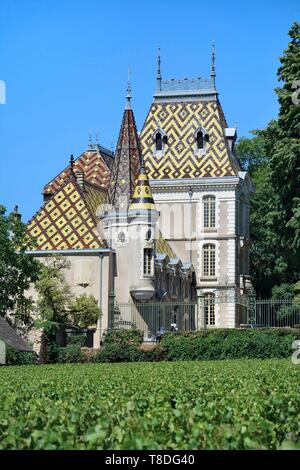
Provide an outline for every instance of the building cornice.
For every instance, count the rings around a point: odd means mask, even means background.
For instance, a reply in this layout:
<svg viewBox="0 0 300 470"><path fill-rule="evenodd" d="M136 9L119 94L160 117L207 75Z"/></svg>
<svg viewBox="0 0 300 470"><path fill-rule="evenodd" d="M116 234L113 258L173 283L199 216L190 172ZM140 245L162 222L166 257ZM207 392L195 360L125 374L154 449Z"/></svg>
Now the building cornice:
<svg viewBox="0 0 300 470"><path fill-rule="evenodd" d="M177 192L185 192L191 189L195 191L200 190L209 190L236 189L241 183L243 179L238 176L226 176L222 177L210 177L194 178L168 179L150 180L150 185L154 193L160 190L165 191L167 190Z"/></svg>

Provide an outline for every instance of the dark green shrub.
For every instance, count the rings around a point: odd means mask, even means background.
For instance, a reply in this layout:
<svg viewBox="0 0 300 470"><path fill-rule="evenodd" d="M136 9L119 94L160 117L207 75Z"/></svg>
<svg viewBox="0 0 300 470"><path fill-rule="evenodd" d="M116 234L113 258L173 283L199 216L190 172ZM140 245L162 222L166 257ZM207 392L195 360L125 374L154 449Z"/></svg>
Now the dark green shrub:
<svg viewBox="0 0 300 470"><path fill-rule="evenodd" d="M106 344L94 358L92 362L136 362L145 361L148 356L146 352L140 350L138 346L133 344L117 342L113 343Z"/></svg>
<svg viewBox="0 0 300 470"><path fill-rule="evenodd" d="M181 360L201 360L251 358L279 358L290 357L292 343L297 337L297 330L286 328L268 328L264 329L219 329L194 332L176 333L168 333L164 335L155 356L168 361Z"/></svg>
<svg viewBox="0 0 300 470"><path fill-rule="evenodd" d="M60 347L58 351L57 362L60 363L80 363L87 362L87 358L83 353L81 350L81 347L75 344L71 344L64 348Z"/></svg>
<svg viewBox="0 0 300 470"><path fill-rule="evenodd" d="M6 364L9 365L26 365L37 364L37 356L34 352L20 351L14 349L8 346L6 348Z"/></svg>
<svg viewBox="0 0 300 470"><path fill-rule="evenodd" d="M143 340L143 331L135 329L125 330L127 329L119 329L121 330L116 330L108 331L105 335L104 344L106 345L115 343L132 344L138 346L142 344Z"/></svg>
<svg viewBox="0 0 300 470"><path fill-rule="evenodd" d="M85 335L73 335L68 338L68 345L76 345L80 347L85 347L86 345L87 339Z"/></svg>

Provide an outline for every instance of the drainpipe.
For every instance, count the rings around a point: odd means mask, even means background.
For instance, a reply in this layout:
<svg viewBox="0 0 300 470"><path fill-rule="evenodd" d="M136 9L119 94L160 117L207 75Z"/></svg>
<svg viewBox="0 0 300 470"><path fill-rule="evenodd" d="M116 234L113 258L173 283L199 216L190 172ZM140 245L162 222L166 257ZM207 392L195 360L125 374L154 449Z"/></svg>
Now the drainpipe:
<svg viewBox="0 0 300 470"><path fill-rule="evenodd" d="M101 337L102 327L102 291L103 273L103 256L104 255L100 254L100 264L99 283L100 283L99 288L99 306L100 310L99 317L99 348L100 346Z"/></svg>
<svg viewBox="0 0 300 470"><path fill-rule="evenodd" d="M193 191L192 187L190 187L188 192L190 204L190 226L189 243L190 263L192 263L192 201Z"/></svg>

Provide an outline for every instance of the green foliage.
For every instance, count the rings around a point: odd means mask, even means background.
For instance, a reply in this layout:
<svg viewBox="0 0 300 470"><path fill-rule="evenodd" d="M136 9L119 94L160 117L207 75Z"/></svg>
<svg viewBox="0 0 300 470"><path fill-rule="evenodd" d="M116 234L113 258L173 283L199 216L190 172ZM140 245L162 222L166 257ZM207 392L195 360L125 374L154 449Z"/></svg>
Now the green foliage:
<svg viewBox="0 0 300 470"><path fill-rule="evenodd" d="M267 328L265 329L247 329L243 330L229 329L220 329L203 331L180 333L167 333L163 337L159 347L162 359L169 361L184 360L207 360L226 359L249 358L283 358L291 356L292 351L291 348L292 342L297 339L297 331L288 329L278 328Z"/></svg>
<svg viewBox="0 0 300 470"><path fill-rule="evenodd" d="M70 310L69 317L73 325L82 328L86 328L95 324L96 324L99 317L101 313L101 311L98 305L98 302L93 295L84 294L76 298L75 302L70 306Z"/></svg>
<svg viewBox="0 0 300 470"><path fill-rule="evenodd" d="M6 350L6 364L9 365L24 365L37 364L37 356L35 353L31 352L23 351L19 351L7 345Z"/></svg>
<svg viewBox="0 0 300 470"><path fill-rule="evenodd" d="M294 23L289 32L291 40L283 55L280 59L281 64L278 70L278 79L282 82L282 86L276 89L279 103L279 118L270 122L266 129L254 132L255 136L251 139L241 139L236 147L237 154L244 168L250 170L256 191L252 197L250 217L250 234L252 241L250 253L251 272L255 289L260 296L270 295L273 286L285 283L291 284L297 282L300 276L300 187L298 183L300 176L300 94L299 90L300 68L300 23Z"/></svg>
<svg viewBox="0 0 300 470"><path fill-rule="evenodd" d="M297 448L299 444L300 421L299 369L289 360L243 360L159 363L96 364L77 364L13 367L0 367L0 449L60 450L143 449L150 450L241 449L262 449Z"/></svg>
<svg viewBox="0 0 300 470"><path fill-rule="evenodd" d="M294 297L294 285L285 283L284 283L279 286L274 286L272 289L272 299L276 299L280 300L283 299L287 299L292 300Z"/></svg>
<svg viewBox="0 0 300 470"><path fill-rule="evenodd" d="M76 345L81 347L85 347L86 345L86 336L84 335L73 335L69 337L68 341L68 345Z"/></svg>
<svg viewBox="0 0 300 470"><path fill-rule="evenodd" d="M132 329L119 329L121 330L116 330L108 331L105 336L104 344L107 345L113 343L126 344L130 344L135 345L137 346L142 344L143 340L143 332L142 330Z"/></svg>
<svg viewBox="0 0 300 470"><path fill-rule="evenodd" d="M59 348L56 341L56 335L59 328L59 323L47 320L46 321L40 320L35 321L35 327L39 329L39 328L43 328L46 341L46 355L45 359L46 363L56 363L58 356L59 352Z"/></svg>
<svg viewBox="0 0 300 470"><path fill-rule="evenodd" d="M263 137L259 136L258 131L253 130L252 133L254 137L250 138L241 137L238 141L235 147L236 152L238 156L241 166L244 171L249 171L252 175L252 172L266 164L268 160L266 153L265 144Z"/></svg>
<svg viewBox="0 0 300 470"><path fill-rule="evenodd" d="M81 350L80 346L75 344L71 344L64 348L62 347L61 346L58 350L57 362L60 363L80 363L87 362L87 358Z"/></svg>
<svg viewBox="0 0 300 470"><path fill-rule="evenodd" d="M94 359L95 362L126 362L145 361L150 359L149 355L139 348L143 341L143 332L140 330L129 329L131 330L116 330L108 331L105 336L104 345Z"/></svg>
<svg viewBox="0 0 300 470"><path fill-rule="evenodd" d="M5 318L16 327L27 330L32 324L32 316L34 305L32 299L26 299L24 293L29 288L31 283L37 280L41 264L31 256L25 253L26 250L34 248L33 242L26 233L26 227L15 214L6 215L6 209L0 205L0 309L0 315ZM12 318L7 315L13 311L17 312Z"/></svg>
<svg viewBox="0 0 300 470"><path fill-rule="evenodd" d="M140 350L138 346L134 344L117 342L115 343L110 343L106 344L94 358L94 362L137 362L144 361L148 359L148 355Z"/></svg>
<svg viewBox="0 0 300 470"><path fill-rule="evenodd" d="M67 319L72 299L70 289L65 280L64 274L64 270L70 268L69 264L63 257L57 256L50 256L46 261L42 268L40 276L36 284L36 289L38 293L38 298L37 307L40 318L43 320L60 323L64 323Z"/></svg>

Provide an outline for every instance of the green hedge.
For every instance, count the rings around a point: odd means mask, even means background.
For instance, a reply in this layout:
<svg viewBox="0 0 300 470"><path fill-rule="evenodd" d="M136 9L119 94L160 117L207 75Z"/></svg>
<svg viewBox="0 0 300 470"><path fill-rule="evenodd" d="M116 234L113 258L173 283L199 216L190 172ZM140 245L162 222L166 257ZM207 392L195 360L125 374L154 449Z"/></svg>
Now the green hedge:
<svg viewBox="0 0 300 470"><path fill-rule="evenodd" d="M7 345L6 350L6 365L28 365L37 364L37 356L35 353L31 352L18 351Z"/></svg>
<svg viewBox="0 0 300 470"><path fill-rule="evenodd" d="M106 346L109 344L130 344L138 346L142 344L144 335L143 336L143 331L136 329L121 329L119 330L115 330L109 331L105 334L104 341L104 345Z"/></svg>
<svg viewBox="0 0 300 470"><path fill-rule="evenodd" d="M181 333L166 333L163 337L161 342L154 355L159 355L160 359L169 361L180 360L203 360L226 359L251 358L281 358L290 357L292 353L292 343L298 336L297 330L281 328L268 328L264 329L247 329L243 330L231 329L221 329Z"/></svg>
<svg viewBox="0 0 300 470"><path fill-rule="evenodd" d="M88 359L86 355L81 351L81 347L78 345L74 344L70 344L69 346L63 347L58 348L58 352L57 361L59 363L83 363L88 361Z"/></svg>

